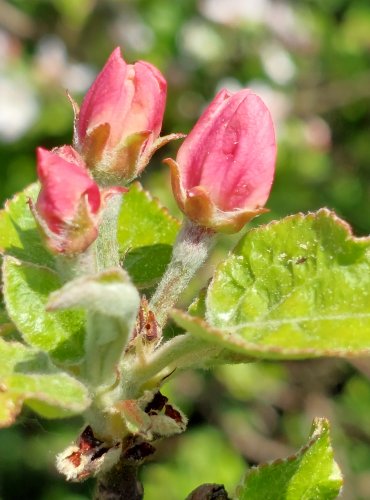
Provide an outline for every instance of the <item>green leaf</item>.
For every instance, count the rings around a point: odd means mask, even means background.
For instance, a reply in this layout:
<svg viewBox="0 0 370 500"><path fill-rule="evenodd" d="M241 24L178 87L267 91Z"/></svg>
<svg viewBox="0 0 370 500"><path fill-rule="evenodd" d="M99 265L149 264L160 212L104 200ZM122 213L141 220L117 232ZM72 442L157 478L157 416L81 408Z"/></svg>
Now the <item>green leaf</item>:
<svg viewBox="0 0 370 500"><path fill-rule="evenodd" d="M28 199L36 200L39 190L39 184L32 184L26 188L23 192L16 194L12 199L7 201L4 209L0 211L0 253L18 258L23 261L55 268L54 258L45 248L43 244L33 216L28 205Z"/></svg>
<svg viewBox="0 0 370 500"><path fill-rule="evenodd" d="M90 403L86 387L69 375L54 366L46 354L17 342L8 342L0 338L0 427L11 425L20 411L24 402L42 416L50 418L62 417L83 412Z"/></svg>
<svg viewBox="0 0 370 500"><path fill-rule="evenodd" d="M179 222L171 216L165 208L161 206L158 200L152 198L148 192L144 191L139 183L135 182L124 196L118 224L118 239L121 256L124 260L124 266L128 271L134 282L137 286L147 288L154 285L160 278L164 272L171 258L172 247L179 229Z"/></svg>
<svg viewBox="0 0 370 500"><path fill-rule="evenodd" d="M12 333L15 333L15 327L8 316L7 312L4 309L0 308L0 336L3 336L8 335Z"/></svg>
<svg viewBox="0 0 370 500"><path fill-rule="evenodd" d="M45 308L50 294L63 285L55 272L47 268L30 263L22 262L12 257L5 257L3 264L4 296L8 314L27 343L49 353L56 361L64 363L75 363L80 359L83 353L84 324L85 314L81 311L46 312Z"/></svg>
<svg viewBox="0 0 370 500"><path fill-rule="evenodd" d="M297 454L282 460L278 460L252 468L247 472L241 486L238 489L236 497L239 500L296 500L300 499L309 500L331 500L338 497L343 482L340 470L333 457L333 452L330 441L328 420L316 418L313 423L313 427L309 441Z"/></svg>
<svg viewBox="0 0 370 500"><path fill-rule="evenodd" d="M296 359L308 357L361 355L370 353L370 238L356 238L352 236L349 226L330 211L324 209L314 214L298 214L250 231L242 239L232 254L219 266L209 287L205 301L206 308L205 321L177 311L173 311L173 317L180 326L208 341L221 344L230 349L265 358ZM202 311L202 297L191 312Z"/></svg>
<svg viewBox="0 0 370 500"><path fill-rule="evenodd" d="M36 183L28 186L25 190L6 202L5 208L0 211L0 253L4 254L3 265L4 299L8 314L10 318L28 344L50 353L55 360L69 363L78 361L83 352L83 326L84 315L79 312L47 313L45 310L48 294L63 285L55 273L55 259L45 248L42 241L33 216L28 205L29 198L35 202L40 186ZM10 331L12 324L4 322L0 327L0 332Z"/></svg>
<svg viewBox="0 0 370 500"><path fill-rule="evenodd" d="M112 384L117 376L117 366L134 327L140 303L140 297L138 292L131 282L127 274L121 269L110 269L91 276L84 277L73 280L52 294L48 303L48 310L75 308L83 308L89 311L85 341L85 348L84 369L86 377L90 383L96 386Z"/></svg>

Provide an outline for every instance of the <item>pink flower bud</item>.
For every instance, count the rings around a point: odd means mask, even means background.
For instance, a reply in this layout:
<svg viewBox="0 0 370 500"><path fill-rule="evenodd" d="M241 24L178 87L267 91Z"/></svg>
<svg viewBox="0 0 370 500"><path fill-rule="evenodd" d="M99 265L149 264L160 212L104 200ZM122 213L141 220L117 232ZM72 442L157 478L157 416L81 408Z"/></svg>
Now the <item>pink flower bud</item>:
<svg viewBox="0 0 370 500"><path fill-rule="evenodd" d="M64 146L51 152L42 148L37 148L37 172L42 186L35 207L31 207L41 230L48 248L53 252L71 254L83 252L96 238L98 233L97 226L99 211L101 207L101 197L98 185L93 181L84 165L83 160L71 146Z"/></svg>
<svg viewBox="0 0 370 500"><path fill-rule="evenodd" d="M181 210L192 220L198 224L219 231L232 233L239 231L250 219L267 210L262 208L268 198L272 184L275 169L276 147L274 130L270 113L261 99L250 90L246 89L233 94L225 90L221 90L205 111L180 148L175 161L171 159L165 160L171 168L171 176L174 195Z"/></svg>
<svg viewBox="0 0 370 500"><path fill-rule="evenodd" d="M106 182L111 180L125 183L137 176L144 168L157 147L155 143L160 134L165 106L167 85L163 76L155 67L148 63L140 61L132 65L128 64L122 59L119 48L115 48L103 69L99 74L86 95L78 115L76 125L76 143L89 168L93 170L95 176Z"/></svg>

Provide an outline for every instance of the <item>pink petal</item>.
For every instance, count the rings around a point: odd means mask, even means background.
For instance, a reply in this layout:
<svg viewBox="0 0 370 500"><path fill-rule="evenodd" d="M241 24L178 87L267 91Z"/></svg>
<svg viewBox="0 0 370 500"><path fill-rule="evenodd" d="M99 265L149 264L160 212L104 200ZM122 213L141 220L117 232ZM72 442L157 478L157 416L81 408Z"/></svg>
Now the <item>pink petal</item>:
<svg viewBox="0 0 370 500"><path fill-rule="evenodd" d="M152 136L156 138L159 134L162 126L163 117L165 108L167 85L166 81L160 71L150 64L139 60L134 66L135 72L135 92L129 114L128 113L124 127L126 137L127 135L144 131L152 131Z"/></svg>
<svg viewBox="0 0 370 500"><path fill-rule="evenodd" d="M37 148L37 171L42 186L36 206L38 213L45 221L53 232L58 233L62 230L64 224L69 221L72 221L76 215L81 199L86 195L93 215L98 213L100 206L100 194L98 186L81 166L66 160L54 153L42 148Z"/></svg>
<svg viewBox="0 0 370 500"><path fill-rule="evenodd" d="M199 181L201 176L202 166L198 160L199 150L204 148L205 141L210 132L214 119L220 114L227 103L231 95L226 89L222 89L216 96L203 113L179 149L177 155L177 161L181 168L181 176L184 189L190 189L195 186L199 185ZM210 145L207 142L207 147Z"/></svg>
<svg viewBox="0 0 370 500"><path fill-rule="evenodd" d="M198 185L204 187L219 210L228 211L264 205L268 197L273 180L276 151L274 129L270 114L261 99L247 89L230 96L225 102L220 102L219 94L205 113L201 122L197 124L180 149L177 159L181 169L181 175L184 187L188 190Z"/></svg>
<svg viewBox="0 0 370 500"><path fill-rule="evenodd" d="M120 48L116 48L112 53L104 67L97 77L86 95L81 107L78 118L77 127L80 142L82 142L89 130L93 129L97 126L105 123L109 123L111 127L111 133L109 139L109 144L112 148L120 141L122 134L122 125L130 108L134 94L134 70L132 66L127 64L121 57Z"/></svg>

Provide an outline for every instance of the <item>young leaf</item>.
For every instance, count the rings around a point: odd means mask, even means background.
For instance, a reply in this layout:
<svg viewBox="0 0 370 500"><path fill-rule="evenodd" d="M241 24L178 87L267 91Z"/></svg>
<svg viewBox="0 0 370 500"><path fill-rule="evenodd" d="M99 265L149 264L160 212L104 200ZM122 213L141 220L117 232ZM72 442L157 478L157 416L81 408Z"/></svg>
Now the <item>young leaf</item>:
<svg viewBox="0 0 370 500"><path fill-rule="evenodd" d="M84 324L85 314L81 311L46 312L45 307L50 293L60 288L62 284L55 272L47 268L30 263L22 262L12 257L5 256L3 264L4 298L9 316L27 343L49 353L56 361L64 363L73 363L78 361L83 353Z"/></svg>
<svg viewBox="0 0 370 500"><path fill-rule="evenodd" d="M370 238L354 238L347 224L325 208L314 214L290 216L280 221L252 230L244 236L232 254L218 268L207 292L205 322L178 311L173 312L173 317L180 326L208 341L215 342L237 351L264 358L287 359L323 356L346 356L370 353Z"/></svg>
<svg viewBox="0 0 370 500"><path fill-rule="evenodd" d="M149 193L145 191L139 183L135 182L131 186L129 192L124 195L118 226L118 238L121 256L124 260L124 265L136 285L142 287L150 287L158 281L164 272L171 257L172 247L179 229L179 224L156 199L152 198Z"/></svg>
<svg viewBox="0 0 370 500"><path fill-rule="evenodd" d="M48 304L48 310L55 310L75 308L82 308L89 311L86 330L84 368L86 377L94 386L112 384L117 376L117 366L133 329L138 311L140 302L139 294L126 273L120 269L110 269L95 275L79 278L68 283L62 288L51 295Z"/></svg>
<svg viewBox="0 0 370 500"><path fill-rule="evenodd" d="M17 194L10 200L7 201L4 209L0 211L0 253L12 256L23 261L46 266L51 268L55 267L54 258L45 248L40 237L34 218L27 203L30 198L35 202L40 188L36 183L27 187L24 191Z"/></svg>
<svg viewBox="0 0 370 500"><path fill-rule="evenodd" d="M252 468L247 473L237 491L236 498L240 500L295 500L299 499L312 500L334 500L339 495L342 484L342 478L340 470L334 459L329 434L329 422L325 419L315 418L309 441L297 454L283 460L281 459Z"/></svg>
<svg viewBox="0 0 370 500"><path fill-rule="evenodd" d="M0 427L11 425L20 411L24 402L42 416L50 418L62 417L83 412L90 403L87 390L83 385L71 376L55 367L50 361L46 354L17 342L7 342L0 338Z"/></svg>

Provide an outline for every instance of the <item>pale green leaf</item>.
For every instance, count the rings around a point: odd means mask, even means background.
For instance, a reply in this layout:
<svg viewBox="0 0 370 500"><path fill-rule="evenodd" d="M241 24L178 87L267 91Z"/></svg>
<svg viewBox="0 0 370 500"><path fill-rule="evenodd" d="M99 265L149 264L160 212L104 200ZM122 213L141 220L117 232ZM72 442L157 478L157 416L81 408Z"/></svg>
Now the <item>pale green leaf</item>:
<svg viewBox="0 0 370 500"><path fill-rule="evenodd" d="M180 326L208 341L218 343L239 352L244 352L256 357L285 359L324 356L344 356L368 354L370 350L370 238L354 238L348 226L333 213L324 209L316 213L306 215L298 214L250 231L242 239L232 254L219 266L209 287L205 301L205 321L176 310L172 315ZM191 313L204 310L202 297Z"/></svg>
<svg viewBox="0 0 370 500"><path fill-rule="evenodd" d="M39 184L32 184L26 188L23 192L16 194L12 199L7 201L4 209L0 211L0 253L18 258L23 261L47 266L53 269L55 265L53 256L46 250L43 244L33 216L28 205L28 200L31 199L35 202L39 191Z"/></svg>
<svg viewBox="0 0 370 500"><path fill-rule="evenodd" d="M90 403L87 388L74 378L53 365L46 354L17 342L7 342L0 338L0 427L11 425L20 411L24 402L43 417L55 418L82 413Z"/></svg>
<svg viewBox="0 0 370 500"><path fill-rule="evenodd" d="M342 478L340 470L334 459L329 434L329 422L325 419L318 418L314 420L313 427L308 443L296 455L251 468L246 474L241 486L237 489L236 499L241 500L333 500L338 497L342 484Z"/></svg>
<svg viewBox="0 0 370 500"><path fill-rule="evenodd" d="M52 294L47 306L48 310L53 310L75 308L82 308L89 311L87 323L85 342L85 354L83 366L84 373L89 382L95 386L112 384L117 376L117 366L134 327L140 303L140 297L138 292L131 282L127 274L121 269L110 269L97 274L76 279L68 283L63 287Z"/></svg>
<svg viewBox="0 0 370 500"><path fill-rule="evenodd" d="M171 257L172 247L179 229L179 224L157 200L152 198L148 192L144 191L139 183L135 182L124 196L118 224L118 238L121 257L124 259L124 265L136 285L142 287L149 287L154 285L162 276Z"/></svg>
<svg viewBox="0 0 370 500"><path fill-rule="evenodd" d="M79 360L83 353L84 324L85 316L82 311L47 312L45 308L50 293L60 288L62 284L57 274L47 268L30 263L25 263L11 257L5 257L3 264L4 296L8 314L27 343L49 353L57 362L73 363Z"/></svg>

